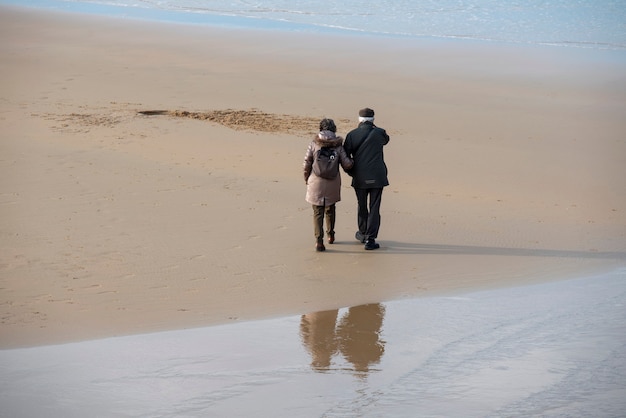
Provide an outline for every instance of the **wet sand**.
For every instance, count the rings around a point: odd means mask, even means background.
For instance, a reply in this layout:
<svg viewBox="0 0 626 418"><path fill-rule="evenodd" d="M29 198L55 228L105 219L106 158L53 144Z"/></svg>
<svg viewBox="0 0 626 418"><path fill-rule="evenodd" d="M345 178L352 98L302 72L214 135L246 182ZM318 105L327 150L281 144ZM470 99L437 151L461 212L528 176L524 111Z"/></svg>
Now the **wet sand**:
<svg viewBox="0 0 626 418"><path fill-rule="evenodd" d="M603 275L515 288L466 293L453 297L428 297L365 305L284 318L59 345L0 351L0 401L7 416L63 416L238 417L261 416L284 417L413 417L417 416L474 417L621 417L626 409L626 269Z"/></svg>
<svg viewBox="0 0 626 418"><path fill-rule="evenodd" d="M545 282L613 271L626 263L626 138L626 66L622 52L463 43L397 40L280 33L204 28L0 8L2 94L0 102L0 348L12 348L283 317L364 304ZM320 118L334 117L341 135L356 125L358 108L374 107L377 124L387 129L392 139L386 151L391 183L383 196L380 250L367 253L353 238L356 227L355 199L344 175L343 201L338 206L337 242L321 255L313 251L312 211L304 200L305 187L301 174L302 156Z"/></svg>

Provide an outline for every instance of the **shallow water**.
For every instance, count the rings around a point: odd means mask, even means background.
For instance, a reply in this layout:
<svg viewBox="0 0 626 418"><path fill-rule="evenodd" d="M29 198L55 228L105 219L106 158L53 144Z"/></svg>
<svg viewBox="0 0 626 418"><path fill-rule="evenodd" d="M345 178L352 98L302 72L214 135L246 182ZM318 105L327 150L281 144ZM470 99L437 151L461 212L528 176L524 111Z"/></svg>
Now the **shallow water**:
<svg viewBox="0 0 626 418"><path fill-rule="evenodd" d="M1 0L0 2L64 10L126 17L234 27L247 27L320 32L361 33L379 36L397 36L415 38L436 38L480 40L494 42L533 44L605 49L626 49L626 4L620 0L589 0L575 1L561 0L524 2L505 0L463 0L415 1L383 0L365 3L353 0L333 1L268 0L264 2L207 0Z"/></svg>
<svg viewBox="0 0 626 418"><path fill-rule="evenodd" d="M284 318L197 329L107 339L62 345L0 351L0 415L9 417L57 416L144 417L236 417L259 416L286 417L526 417L530 416L557 417L571 416L623 417L626 410L626 268L601 276L517 288L471 293L460 296L416 299L373 304Z"/></svg>

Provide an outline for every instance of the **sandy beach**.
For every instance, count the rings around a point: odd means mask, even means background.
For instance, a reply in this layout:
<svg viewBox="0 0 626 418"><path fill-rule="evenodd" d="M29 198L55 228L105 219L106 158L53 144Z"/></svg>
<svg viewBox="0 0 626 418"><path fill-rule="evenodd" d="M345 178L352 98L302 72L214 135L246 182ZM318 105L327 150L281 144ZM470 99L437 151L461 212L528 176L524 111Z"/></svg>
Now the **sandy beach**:
<svg viewBox="0 0 626 418"><path fill-rule="evenodd" d="M416 41L248 31L157 23L0 7L0 85L0 349L24 347L271 318L401 299L553 281L612 271L626 265L626 65L622 52L436 41ZM302 157L321 117L335 118L340 136L356 126L358 109L367 106L376 110L376 122L392 136L385 155L391 184L383 195L380 250L368 253L354 240L356 202L346 174L338 210L337 242L321 254L314 251L311 207L304 201L305 186L301 173Z"/></svg>

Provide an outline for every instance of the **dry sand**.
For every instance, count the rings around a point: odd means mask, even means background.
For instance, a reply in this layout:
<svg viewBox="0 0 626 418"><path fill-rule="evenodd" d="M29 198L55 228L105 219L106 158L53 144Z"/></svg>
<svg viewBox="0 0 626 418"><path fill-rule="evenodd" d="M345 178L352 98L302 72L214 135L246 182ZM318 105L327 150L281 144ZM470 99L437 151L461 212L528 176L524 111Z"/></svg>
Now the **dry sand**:
<svg viewBox="0 0 626 418"><path fill-rule="evenodd" d="M0 81L0 348L36 345L290 315L373 302L576 277L626 266L626 65L620 52L445 42L417 41L246 31L162 24L0 7ZM355 126L357 109L367 106L376 109L376 122L392 135L386 153L391 183L383 196L380 250L367 253L354 239L356 202L344 174L343 200L338 207L337 243L321 254L313 251L312 210L304 200L305 187L301 173L302 156L320 118L334 117L342 136Z"/></svg>

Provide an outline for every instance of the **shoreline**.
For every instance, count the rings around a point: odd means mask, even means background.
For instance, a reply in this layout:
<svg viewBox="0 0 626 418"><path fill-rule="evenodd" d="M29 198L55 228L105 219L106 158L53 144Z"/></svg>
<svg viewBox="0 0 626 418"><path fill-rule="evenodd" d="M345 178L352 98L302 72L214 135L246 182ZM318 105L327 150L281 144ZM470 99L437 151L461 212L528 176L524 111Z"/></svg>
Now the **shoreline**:
<svg viewBox="0 0 626 418"><path fill-rule="evenodd" d="M0 211L1 348L20 347L275 317L361 304L565 279L621 268L626 264L626 197L622 196L626 147L624 62L608 54L478 45L437 47L438 43L386 43L381 40L365 47L354 38L295 34L287 40L275 33L171 25L60 13L28 12L2 6L3 55L11 58L0 69L6 87L0 106L4 157L0 163L3 190ZM385 152L391 178L382 204L381 250L369 255L354 240L354 196L345 175L338 215L338 242L323 255L314 253L309 206L305 203L300 161L312 134L307 121L332 117L343 135L357 123L355 113L365 105L376 109L377 124L388 130L392 139ZM218 122L163 115L141 115L140 111L207 112L229 109L254 115L254 108L284 125L276 132L262 131L266 119L233 128ZM369 58L375 49L377 59L355 69L353 63Z"/></svg>
<svg viewBox="0 0 626 418"><path fill-rule="evenodd" d="M414 34L395 32L372 32L356 28L291 21L280 19L257 18L250 16L211 12L201 13L184 10L160 9L151 7L123 6L45 0L42 4L25 5L21 2L4 1L0 6L13 7L38 11L56 12L79 15L101 17L131 21L166 24L185 25L227 30L244 30L298 34L309 36L358 37L369 39L384 39L388 41L431 42L453 42L501 45L505 47L539 47L613 51L622 53L626 51L626 45L614 42L556 41L529 41L525 40L456 35Z"/></svg>

